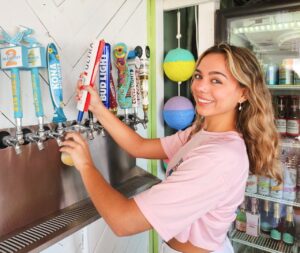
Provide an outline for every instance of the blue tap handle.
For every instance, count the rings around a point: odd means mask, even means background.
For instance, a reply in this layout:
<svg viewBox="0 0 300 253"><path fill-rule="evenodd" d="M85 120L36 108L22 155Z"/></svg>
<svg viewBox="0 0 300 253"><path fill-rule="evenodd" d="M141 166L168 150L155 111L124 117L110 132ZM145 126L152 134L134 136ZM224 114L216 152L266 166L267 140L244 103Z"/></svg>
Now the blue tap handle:
<svg viewBox="0 0 300 253"><path fill-rule="evenodd" d="M13 103L14 117L15 119L19 118L23 118L22 101L20 84L20 80L19 69L17 68L12 68L11 71L11 80L13 99Z"/></svg>
<svg viewBox="0 0 300 253"><path fill-rule="evenodd" d="M40 83L39 72L38 68L32 68L31 70L32 88L33 93L34 105L35 109L36 117L43 117L44 115L44 113L42 101L41 90Z"/></svg>

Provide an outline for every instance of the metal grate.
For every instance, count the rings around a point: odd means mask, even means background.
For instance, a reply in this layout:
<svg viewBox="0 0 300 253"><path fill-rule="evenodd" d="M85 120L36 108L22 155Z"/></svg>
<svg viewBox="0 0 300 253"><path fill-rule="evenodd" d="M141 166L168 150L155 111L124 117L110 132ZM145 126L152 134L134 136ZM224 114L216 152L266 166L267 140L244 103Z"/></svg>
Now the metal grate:
<svg viewBox="0 0 300 253"><path fill-rule="evenodd" d="M114 187L121 192L126 192L126 195L129 196L134 195L149 188L154 185L160 182L161 180L151 175L147 176L148 175L145 175L141 176L137 176L133 177L126 181L126 183ZM124 190L126 187L126 191Z"/></svg>
<svg viewBox="0 0 300 253"><path fill-rule="evenodd" d="M275 253L289 253L298 252L294 250L296 246L289 246L285 244L281 241L277 242L266 236L262 235L261 235L257 237L248 235L245 233L235 230L230 234L230 239L235 242L249 246L255 248L268 252Z"/></svg>
<svg viewBox="0 0 300 253"><path fill-rule="evenodd" d="M78 226L79 223L83 223L88 220L92 218L98 218L99 214L93 205L89 202L82 205L77 205L72 208L68 208L64 209L61 213L56 216L49 219L39 224L22 231L2 241L0 239L0 253L4 253L27 252L48 240L55 237L64 232L71 227Z"/></svg>

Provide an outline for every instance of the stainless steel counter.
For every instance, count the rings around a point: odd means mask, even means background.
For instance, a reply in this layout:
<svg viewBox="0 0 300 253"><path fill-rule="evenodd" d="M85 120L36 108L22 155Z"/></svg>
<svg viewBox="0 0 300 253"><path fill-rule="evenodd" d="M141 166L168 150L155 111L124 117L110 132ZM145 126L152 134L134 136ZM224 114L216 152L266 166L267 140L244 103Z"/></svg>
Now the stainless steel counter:
<svg viewBox="0 0 300 253"><path fill-rule="evenodd" d="M75 168L69 167L61 163L58 148L55 140L46 140L44 151L39 151L35 144L22 145L23 151L21 155L16 155L14 149L10 148L0 149L0 156L1 163L0 168L0 252L37 252L49 246L68 235L99 218L99 215L90 201L79 174ZM89 143L94 161L96 166L111 185L127 196L132 196L161 181L149 173L140 168L136 167L136 160L118 147L114 141L106 133L106 137L98 136Z"/></svg>

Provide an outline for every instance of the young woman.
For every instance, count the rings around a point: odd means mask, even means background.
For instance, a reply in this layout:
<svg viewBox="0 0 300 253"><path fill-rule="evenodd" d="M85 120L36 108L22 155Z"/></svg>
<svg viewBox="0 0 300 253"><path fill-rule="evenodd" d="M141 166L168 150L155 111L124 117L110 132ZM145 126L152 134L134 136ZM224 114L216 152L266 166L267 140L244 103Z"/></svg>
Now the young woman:
<svg viewBox="0 0 300 253"><path fill-rule="evenodd" d="M130 235L154 228L165 241L160 252L202 253L207 252L234 252L226 235L229 227L234 220L237 207L243 200L246 181L250 169L252 173L276 178L280 184L282 179L278 164L278 136L275 126L270 93L267 88L258 61L249 50L222 43L210 48L202 54L197 63L191 87L196 106L197 117L192 127L168 137L157 139L144 139L117 118L104 107L96 91L91 88L86 88L91 95L91 102L89 108L112 137L122 148L135 157L154 159L169 159L166 179L159 184L129 200L112 188L104 179L93 163L87 142L77 133L68 133L60 151L70 154L82 178L92 200L100 214L115 233L120 236Z"/></svg>

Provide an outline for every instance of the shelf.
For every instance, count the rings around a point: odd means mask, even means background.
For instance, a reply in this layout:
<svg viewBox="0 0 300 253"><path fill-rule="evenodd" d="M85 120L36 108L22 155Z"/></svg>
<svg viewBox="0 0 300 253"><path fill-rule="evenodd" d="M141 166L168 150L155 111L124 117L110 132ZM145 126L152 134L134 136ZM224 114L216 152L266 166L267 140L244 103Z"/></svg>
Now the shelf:
<svg viewBox="0 0 300 253"><path fill-rule="evenodd" d="M300 90L300 85L288 85L284 84L282 85L267 85L267 87L271 90Z"/></svg>
<svg viewBox="0 0 300 253"><path fill-rule="evenodd" d="M281 142L280 146L284 148L300 148L300 142L298 140L299 140L299 136L294 138L296 139L294 140L297 140L297 142L296 141L292 142Z"/></svg>
<svg viewBox="0 0 300 253"><path fill-rule="evenodd" d="M290 253L297 252L297 247L296 245L292 246L287 245L282 242L283 241L277 242L275 241L266 235L262 234L261 235L257 237L248 235L246 233L235 230L234 231L230 233L230 239L234 242L240 243L250 247L265 251L265 252L278 253Z"/></svg>
<svg viewBox="0 0 300 253"><path fill-rule="evenodd" d="M286 200L282 199L279 199L268 196L246 192L245 191L245 195L249 197L254 197L260 199L266 200L279 203L292 206L299 207L300 207L300 203Z"/></svg>

